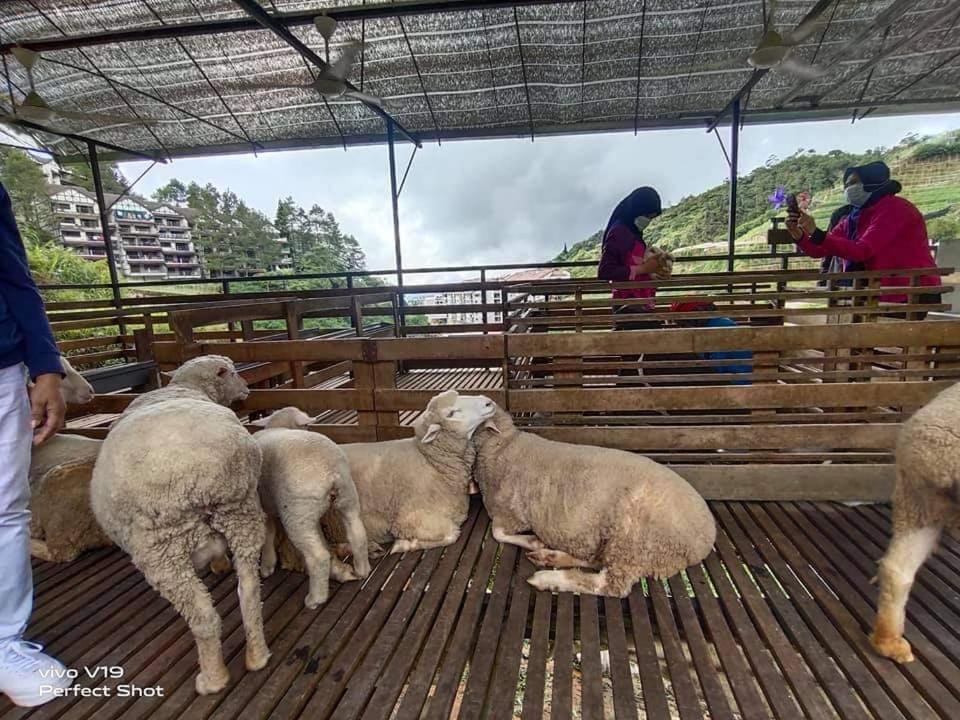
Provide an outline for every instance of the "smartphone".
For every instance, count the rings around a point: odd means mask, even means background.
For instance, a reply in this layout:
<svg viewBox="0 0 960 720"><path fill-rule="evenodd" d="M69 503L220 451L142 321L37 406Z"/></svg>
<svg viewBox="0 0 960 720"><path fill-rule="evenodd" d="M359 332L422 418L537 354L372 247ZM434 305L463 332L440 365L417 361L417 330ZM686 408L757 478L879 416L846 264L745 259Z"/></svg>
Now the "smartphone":
<svg viewBox="0 0 960 720"><path fill-rule="evenodd" d="M791 193L786 196L786 205L788 212L799 215L801 211L800 210L796 194Z"/></svg>

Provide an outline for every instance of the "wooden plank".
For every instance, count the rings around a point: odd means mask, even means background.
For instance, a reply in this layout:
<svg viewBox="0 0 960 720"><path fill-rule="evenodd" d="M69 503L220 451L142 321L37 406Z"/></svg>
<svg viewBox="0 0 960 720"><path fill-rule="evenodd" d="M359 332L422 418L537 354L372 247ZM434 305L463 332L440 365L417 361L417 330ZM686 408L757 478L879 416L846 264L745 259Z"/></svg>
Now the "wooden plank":
<svg viewBox="0 0 960 720"><path fill-rule="evenodd" d="M239 412L246 412L277 409L289 406L296 406L308 413L316 414L326 410L340 410L345 409L365 411L374 411L373 393L359 389L252 389L248 398L238 405Z"/></svg>
<svg viewBox="0 0 960 720"><path fill-rule="evenodd" d="M534 569L525 557L521 557L512 578L508 616L501 635L485 708L485 716L491 718L510 718L513 714L523 647L528 622L531 589L527 581Z"/></svg>
<svg viewBox="0 0 960 720"><path fill-rule="evenodd" d="M753 718L757 720L765 720L769 718L771 709L765 703L758 690L756 675L746 661L717 600L713 586L708 582L701 566L695 565L686 570L689 584L695 595L708 632L728 680L734 697L739 708L739 715L746 720ZM782 685L774 692L778 697L782 696L786 688ZM790 717L799 717L799 713L795 711L790 713Z"/></svg>
<svg viewBox="0 0 960 720"><path fill-rule="evenodd" d="M809 667L838 709L842 711L841 718L905 718L902 713L879 686L868 668L846 642L820 606L810 598L810 593L798 580L770 540L740 505L714 504L714 510L724 529L749 565L752 575L765 591L767 600L781 619L782 626L803 654ZM871 714L865 713L861 702L865 703Z"/></svg>
<svg viewBox="0 0 960 720"><path fill-rule="evenodd" d="M530 645L521 717L526 718L544 718L544 702L551 616L552 593L537 591L535 595L533 622L530 635Z"/></svg>
<svg viewBox="0 0 960 720"><path fill-rule="evenodd" d="M600 654L600 637L597 596L581 594L579 598L580 621L581 671L581 719L586 720L602 720L604 715L602 672Z"/></svg>
<svg viewBox="0 0 960 720"><path fill-rule="evenodd" d="M869 347L884 346L953 345L960 330L960 321L926 322L904 321L871 325L849 324L810 326L713 328L640 330L611 333L575 333L540 335L505 335L507 355L511 357L559 356L580 357L595 355L628 355L654 351L658 353L699 353L748 349L756 351L768 351L859 346Z"/></svg>
<svg viewBox="0 0 960 720"><path fill-rule="evenodd" d="M574 630L573 595L569 593L562 593L557 596L557 609L555 625L555 639L554 643L551 709L551 720L567 720L572 717L573 687L573 650Z"/></svg>
<svg viewBox="0 0 960 720"><path fill-rule="evenodd" d="M760 431L749 425L731 425L720 427L682 426L633 427L529 427L528 431L551 440L629 450L655 450L678 449L689 450L799 448L818 447L822 448L839 447L854 449L893 450L900 425L892 423L873 425L812 424L799 426L792 424L769 424Z"/></svg>
<svg viewBox="0 0 960 720"><path fill-rule="evenodd" d="M460 704L459 718L463 720L476 720L481 717L493 671L493 667L501 637L501 632L511 580L513 576L518 552L515 545L501 545L499 563L495 576L491 593L487 601L474 652L471 658L469 675ZM438 692L430 706L428 717L437 720L450 714L447 708L442 716L436 713L445 706Z"/></svg>
<svg viewBox="0 0 960 720"><path fill-rule="evenodd" d="M715 720L732 720L733 713L719 680L703 630L684 583L680 575L675 575L668 580L674 605L680 618L687 643L711 718Z"/></svg>
<svg viewBox="0 0 960 720"><path fill-rule="evenodd" d="M432 398L442 390L413 390L399 389L393 390L377 388L374 393L376 408L382 413L409 410L423 410ZM501 390L482 390L471 388L443 388L447 389L457 389L461 394L472 395L483 395L503 406L505 399L505 393Z"/></svg>
<svg viewBox="0 0 960 720"><path fill-rule="evenodd" d="M892 493L895 474L893 465L853 465L769 465L715 466L675 465L670 468L687 480L705 498L713 500L755 500L762 501L785 500L878 501L888 501Z"/></svg>
<svg viewBox="0 0 960 720"><path fill-rule="evenodd" d="M672 609L660 580L647 580L647 585L651 598L657 629L669 671L672 693L680 720L703 720L703 715L687 660L684 654Z"/></svg>
<svg viewBox="0 0 960 720"><path fill-rule="evenodd" d="M431 578L430 585L418 607L415 615L400 641L396 652L379 675L373 677L375 687L362 716L366 720L388 720L422 648L434 632L442 634L441 624L445 607L459 602L470 576L470 571L478 557L486 528L486 518L479 520L481 513L475 504L456 543L447 548L437 571ZM349 689L337 709L346 713L361 710L357 697L364 690L365 674L352 677Z"/></svg>
<svg viewBox="0 0 960 720"><path fill-rule="evenodd" d="M621 410L632 411L698 410L708 408L712 410L861 407L923 405L953 383L936 381L932 382L848 383L824 384L729 386L704 388L700 387L589 389L510 390L510 407L513 412L569 412Z"/></svg>
<svg viewBox="0 0 960 720"><path fill-rule="evenodd" d="M391 360L427 360L453 358L458 359L500 359L504 356L505 336L477 336L475 337L438 338L389 338L376 341L377 359L382 361Z"/></svg>
<svg viewBox="0 0 960 720"><path fill-rule="evenodd" d="M631 672L630 657L628 649L624 619L625 606L619 598L603 597L605 625L609 656L610 671L613 693L613 707L616 720L638 720L637 705Z"/></svg>
<svg viewBox="0 0 960 720"><path fill-rule="evenodd" d="M198 354L219 354L230 358L236 362L283 362L293 360L299 360L311 362L326 361L363 360L363 343L370 340L349 340L342 339L334 341L298 340L263 341L236 343L224 342L199 344ZM159 342L153 346L158 361L170 359L179 359L180 344Z"/></svg>
<svg viewBox="0 0 960 720"><path fill-rule="evenodd" d="M671 713L667 702L663 676L660 670L660 662L657 654L647 599L644 595L643 588L644 582L635 584L628 599L636 655L643 700L643 710L646 720L671 720ZM617 685L614 679L614 692L615 706L619 707L617 699ZM621 718L621 711L618 710L617 720ZM611 646L611 663L614 650Z"/></svg>

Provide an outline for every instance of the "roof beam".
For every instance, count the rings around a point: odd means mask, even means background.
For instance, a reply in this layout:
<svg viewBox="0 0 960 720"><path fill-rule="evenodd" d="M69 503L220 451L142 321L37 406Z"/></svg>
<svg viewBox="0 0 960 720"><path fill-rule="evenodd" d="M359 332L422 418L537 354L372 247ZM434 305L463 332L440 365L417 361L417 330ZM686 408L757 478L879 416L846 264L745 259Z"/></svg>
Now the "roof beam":
<svg viewBox="0 0 960 720"><path fill-rule="evenodd" d="M260 6L256 0L234 0L234 2L246 11L258 24L274 33L306 59L315 65L322 73L329 68L327 62L305 44L285 26L279 23ZM360 100L364 105L387 122L393 124L397 130L415 145L419 147L421 143L419 139L408 131L391 115L378 105ZM349 81L345 81L346 88L353 90L358 90Z"/></svg>
<svg viewBox="0 0 960 720"><path fill-rule="evenodd" d="M864 61L834 84L819 93L818 97L822 98L832 94L853 80L862 76L864 70L872 70L878 64L929 31L960 8L960 0L955 0L927 18L911 33L886 48L881 47L880 51ZM910 4L909 0L900 0L883 13L862 33L830 58L832 62L861 47L863 41L870 33L882 28L889 28L895 20L909 8ZM800 81L795 84L788 93L781 98L777 105L782 106L794 99L804 88L806 81Z"/></svg>
<svg viewBox="0 0 960 720"><path fill-rule="evenodd" d="M82 143L87 144L91 143L124 156L128 156L160 163L168 162L163 156L156 155L141 151L132 150L82 135L60 131L23 119L10 119L5 122L44 133L58 136Z"/></svg>
<svg viewBox="0 0 960 720"><path fill-rule="evenodd" d="M730 100L721 111L714 116L707 124L707 132L711 132L722 120L726 115L732 112L734 105L740 102L770 70L764 69L756 69L744 85ZM814 19L827 10L835 0L818 0L817 4L808 12L800 22L798 26Z"/></svg>
<svg viewBox="0 0 960 720"><path fill-rule="evenodd" d="M255 30L260 29L262 24L250 16L237 18L151 26L117 31L108 31L62 38L31 40L0 44L0 53L7 54L15 47L20 46L41 52L108 44L179 38ZM326 14L339 22L400 17L493 8L511 8L519 6L535 6L582 1L578 0L403 0L399 2L349 6L326 10ZM266 15L278 26L284 28L312 25L318 10Z"/></svg>

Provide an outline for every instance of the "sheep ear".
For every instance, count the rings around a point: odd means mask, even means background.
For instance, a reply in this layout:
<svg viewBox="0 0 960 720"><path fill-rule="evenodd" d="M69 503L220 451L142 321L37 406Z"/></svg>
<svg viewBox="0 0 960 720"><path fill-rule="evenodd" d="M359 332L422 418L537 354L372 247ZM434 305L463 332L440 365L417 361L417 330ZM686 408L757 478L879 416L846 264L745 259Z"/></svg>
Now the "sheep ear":
<svg viewBox="0 0 960 720"><path fill-rule="evenodd" d="M426 430L421 440L421 443L426 444L433 442L442 429L440 425L435 423L431 423Z"/></svg>
<svg viewBox="0 0 960 720"><path fill-rule="evenodd" d="M271 416L267 416L251 421L250 420L249 424L264 428L269 425Z"/></svg>
<svg viewBox="0 0 960 720"><path fill-rule="evenodd" d="M217 371L217 377L222 377L230 371L227 367L220 367Z"/></svg>
<svg viewBox="0 0 960 720"><path fill-rule="evenodd" d="M167 371L161 371L160 373L161 377L168 379L172 379L174 377L174 373Z"/></svg>
<svg viewBox="0 0 960 720"><path fill-rule="evenodd" d="M492 419L487 419L484 424L484 427L498 434L502 434L500 430Z"/></svg>

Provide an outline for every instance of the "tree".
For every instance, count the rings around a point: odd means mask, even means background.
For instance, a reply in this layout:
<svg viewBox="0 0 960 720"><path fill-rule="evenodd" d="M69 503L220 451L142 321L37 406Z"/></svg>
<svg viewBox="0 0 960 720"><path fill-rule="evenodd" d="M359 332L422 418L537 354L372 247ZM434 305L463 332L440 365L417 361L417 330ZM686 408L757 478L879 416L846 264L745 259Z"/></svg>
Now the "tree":
<svg viewBox="0 0 960 720"><path fill-rule="evenodd" d="M18 149L0 149L0 180L7 189L22 232L30 235L39 242L46 243L53 241L57 235L51 208L50 199L46 191L46 181L38 163L25 152Z"/></svg>
<svg viewBox="0 0 960 720"><path fill-rule="evenodd" d="M128 183L115 162L99 162L99 168L104 192L119 194L126 190ZM70 183L94 192L94 185L92 172L89 162L80 162L64 164L63 169L70 177Z"/></svg>
<svg viewBox="0 0 960 720"><path fill-rule="evenodd" d="M188 197L188 192L187 187L180 181L176 179L172 179L165 185L154 191L153 195L154 199L158 202L177 205L183 205L187 203Z"/></svg>

